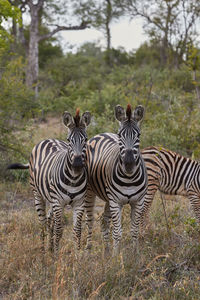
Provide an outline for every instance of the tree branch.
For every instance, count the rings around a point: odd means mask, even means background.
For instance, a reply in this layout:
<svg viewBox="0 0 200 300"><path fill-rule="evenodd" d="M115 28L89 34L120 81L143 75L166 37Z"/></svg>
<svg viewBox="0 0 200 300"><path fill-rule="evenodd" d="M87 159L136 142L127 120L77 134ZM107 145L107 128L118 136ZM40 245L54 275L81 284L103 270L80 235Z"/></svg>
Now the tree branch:
<svg viewBox="0 0 200 300"><path fill-rule="evenodd" d="M60 31L64 31L64 30L68 31L73 30L82 30L88 28L88 23L84 22L82 22L81 25L73 26L64 26L54 25L52 26L56 26L56 28L50 32L46 34L39 37L38 40L39 42L46 39L51 37L55 34Z"/></svg>

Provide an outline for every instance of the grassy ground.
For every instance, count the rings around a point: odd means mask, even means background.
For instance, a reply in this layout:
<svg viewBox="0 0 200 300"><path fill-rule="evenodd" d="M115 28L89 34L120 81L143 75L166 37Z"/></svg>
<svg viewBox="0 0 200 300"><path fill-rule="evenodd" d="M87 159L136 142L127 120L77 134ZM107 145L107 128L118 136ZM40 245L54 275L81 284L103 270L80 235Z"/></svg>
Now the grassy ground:
<svg viewBox="0 0 200 300"><path fill-rule="evenodd" d="M104 204L99 201L96 209L93 242L93 248L91 253L83 251L86 237L85 221L83 225L83 243L81 252L74 251L72 233L72 214L70 210L65 210L65 218L66 222L61 245L60 255L56 263L48 252L43 256L40 251L39 224L35 210L32 196L29 187L20 184L1 185L0 201L0 244L1 248L0 267L0 299L123 299L199 299L200 291L200 229L192 215L187 199L181 198L174 198L165 200L167 219L165 217L159 193L156 197L151 212L149 225L144 234L140 236L138 249L137 253L132 251L129 230L130 224L129 216L130 212L128 206L123 209L123 233L122 252L117 256L104 259L99 222L99 218Z"/></svg>

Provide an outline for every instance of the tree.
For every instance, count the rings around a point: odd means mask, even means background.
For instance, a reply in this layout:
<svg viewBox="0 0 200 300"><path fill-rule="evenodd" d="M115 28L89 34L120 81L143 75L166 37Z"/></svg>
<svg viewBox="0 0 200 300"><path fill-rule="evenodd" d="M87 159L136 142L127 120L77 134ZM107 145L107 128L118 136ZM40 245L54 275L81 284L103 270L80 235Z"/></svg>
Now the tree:
<svg viewBox="0 0 200 300"><path fill-rule="evenodd" d="M78 14L83 15L84 13L84 18L91 24L95 27L101 30L105 33L107 43L106 47L107 51L106 59L108 64L111 65L112 63L111 42L111 33L110 26L112 22L116 20L123 15L123 11L121 7L117 5L118 1L116 0L103 0L97 1L93 0L87 1L83 0L79 2L81 3L77 3L74 5Z"/></svg>
<svg viewBox="0 0 200 300"><path fill-rule="evenodd" d="M53 16L59 12L63 13L60 8L64 2L56 0L36 0L38 1L30 0L18 0L19 6L21 11L25 11L29 13L30 17L29 41L28 52L28 60L26 74L26 83L28 87L32 87L34 88L36 99L38 95L38 85L39 63L39 50L38 52L40 42L51 37L58 32L64 30L82 30L86 28L87 24L83 20L79 21L79 25L74 25L64 26L54 23L49 26L49 32L41 36L39 30L39 25L41 21L41 18L49 19L54 21L52 17L47 17L50 12ZM8 1L14 6L16 2L13 0ZM51 28L54 26L54 29Z"/></svg>
<svg viewBox="0 0 200 300"><path fill-rule="evenodd" d="M187 61L187 64L189 68L192 72L193 79L193 83L195 87L197 99L200 100L200 93L199 76L200 64L200 49L191 45L189 49L189 53Z"/></svg>
<svg viewBox="0 0 200 300"><path fill-rule="evenodd" d="M126 12L133 17L139 16L143 18L145 22L144 27L150 38L150 39L161 46L161 63L164 65L171 60L171 55L173 58L172 64L178 66L187 55L188 50L187 45L197 37L197 25L200 15L200 2L191 0L131 0L125 1L121 0L121 5Z"/></svg>
<svg viewBox="0 0 200 300"><path fill-rule="evenodd" d="M6 0L1 0L0 5L0 55L1 55L3 50L8 47L8 45L11 41L12 38L11 35L6 29L4 25L5 21L8 21L11 17L16 22L20 22L20 11L18 8L14 7L12 7L10 3Z"/></svg>

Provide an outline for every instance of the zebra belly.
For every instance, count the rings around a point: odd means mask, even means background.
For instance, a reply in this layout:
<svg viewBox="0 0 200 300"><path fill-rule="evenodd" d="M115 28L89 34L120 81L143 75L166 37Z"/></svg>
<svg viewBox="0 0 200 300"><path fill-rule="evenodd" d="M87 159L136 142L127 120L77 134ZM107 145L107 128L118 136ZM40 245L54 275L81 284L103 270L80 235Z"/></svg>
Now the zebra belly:
<svg viewBox="0 0 200 300"><path fill-rule="evenodd" d="M169 187L162 186L160 187L159 188L160 191L165 194L174 195L187 196L187 192L186 188L184 184L181 184L178 188L170 185Z"/></svg>

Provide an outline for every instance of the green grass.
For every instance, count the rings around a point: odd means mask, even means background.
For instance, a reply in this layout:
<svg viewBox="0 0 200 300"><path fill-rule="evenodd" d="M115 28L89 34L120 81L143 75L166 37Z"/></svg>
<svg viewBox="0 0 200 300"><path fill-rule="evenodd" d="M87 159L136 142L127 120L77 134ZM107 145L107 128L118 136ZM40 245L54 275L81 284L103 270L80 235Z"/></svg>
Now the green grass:
<svg viewBox="0 0 200 300"><path fill-rule="evenodd" d="M137 251L132 251L129 231L130 227L129 215L130 215L129 207L125 207L123 213L123 236L121 253L115 257L104 258L98 215L102 208L100 201L95 217L93 240L93 248L90 253L84 251L84 245L86 241L86 234L85 221L83 225L82 250L78 252L74 250L72 232L72 213L69 209L65 211L67 221L64 230L59 257L56 263L48 251L44 256L40 250L41 246L39 233L40 229L38 219L34 207L34 202L29 187L11 185L1 185L0 220L0 243L1 247L0 262L0 298L5 300L12 299L122 299L166 299L198 299L200 294L200 229L190 210L188 200L180 197L176 201L166 200L165 204L167 219L165 219L160 197L156 196L151 211L149 223L144 233L141 234Z"/></svg>

